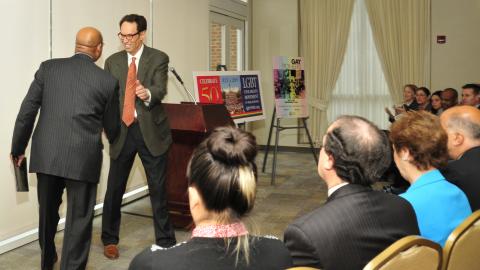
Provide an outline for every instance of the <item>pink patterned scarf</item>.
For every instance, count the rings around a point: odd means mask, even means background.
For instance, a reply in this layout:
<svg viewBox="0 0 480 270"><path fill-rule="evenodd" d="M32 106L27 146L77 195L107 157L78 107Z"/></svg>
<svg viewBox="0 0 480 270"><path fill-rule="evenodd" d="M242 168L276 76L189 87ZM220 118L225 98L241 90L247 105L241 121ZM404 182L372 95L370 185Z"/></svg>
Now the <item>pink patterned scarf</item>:
<svg viewBox="0 0 480 270"><path fill-rule="evenodd" d="M222 225L213 225L199 226L194 229L192 233L192 237L221 238L226 238L242 236L248 234L247 230L243 223L239 222L230 224Z"/></svg>

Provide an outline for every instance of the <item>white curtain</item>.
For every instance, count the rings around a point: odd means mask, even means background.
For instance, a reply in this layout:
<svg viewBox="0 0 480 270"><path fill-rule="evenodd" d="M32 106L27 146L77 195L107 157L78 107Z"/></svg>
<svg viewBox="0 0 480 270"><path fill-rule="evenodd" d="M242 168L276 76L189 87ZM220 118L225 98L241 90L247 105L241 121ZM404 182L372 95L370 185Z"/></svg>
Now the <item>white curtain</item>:
<svg viewBox="0 0 480 270"><path fill-rule="evenodd" d="M383 129L387 129L389 125L388 118L384 111L384 107L391 107L393 103L375 45L367 11L364 0L356 0L353 11L346 53L339 77L336 83L327 112L328 121L333 122L337 116L345 114L362 116L376 124Z"/></svg>

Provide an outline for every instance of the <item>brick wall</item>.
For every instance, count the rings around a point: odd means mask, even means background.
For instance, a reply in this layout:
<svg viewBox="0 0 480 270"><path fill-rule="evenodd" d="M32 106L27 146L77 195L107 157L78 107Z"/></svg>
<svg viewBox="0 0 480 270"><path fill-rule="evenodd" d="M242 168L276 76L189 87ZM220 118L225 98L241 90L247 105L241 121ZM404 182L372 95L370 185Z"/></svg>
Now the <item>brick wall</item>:
<svg viewBox="0 0 480 270"><path fill-rule="evenodd" d="M216 70L217 64L225 64L221 61L222 59L222 39L221 24L211 23L210 26L210 70ZM227 69L233 71L237 70L237 32L234 27L228 27L228 33L230 36L230 42L229 46L230 50L230 56L229 54L230 63Z"/></svg>

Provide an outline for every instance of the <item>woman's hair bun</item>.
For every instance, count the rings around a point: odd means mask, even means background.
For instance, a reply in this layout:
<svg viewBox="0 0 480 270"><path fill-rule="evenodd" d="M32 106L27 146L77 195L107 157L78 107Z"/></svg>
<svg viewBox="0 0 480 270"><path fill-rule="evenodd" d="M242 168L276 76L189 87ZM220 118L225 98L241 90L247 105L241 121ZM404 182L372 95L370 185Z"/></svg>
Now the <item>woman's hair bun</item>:
<svg viewBox="0 0 480 270"><path fill-rule="evenodd" d="M212 131L212 134L207 138L206 145L208 150L214 159L223 163L230 165L246 165L254 160L256 155L256 148L255 137L251 134L235 128L227 127L219 127Z"/></svg>

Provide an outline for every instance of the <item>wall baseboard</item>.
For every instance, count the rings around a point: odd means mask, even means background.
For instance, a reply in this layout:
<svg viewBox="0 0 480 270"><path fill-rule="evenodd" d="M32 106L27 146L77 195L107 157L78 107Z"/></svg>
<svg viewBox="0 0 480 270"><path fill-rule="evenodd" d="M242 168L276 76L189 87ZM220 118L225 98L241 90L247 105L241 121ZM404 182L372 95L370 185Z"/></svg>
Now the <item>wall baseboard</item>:
<svg viewBox="0 0 480 270"><path fill-rule="evenodd" d="M22 246L35 241L38 240L38 227L13 236L0 242L0 254L2 254ZM148 186L144 186L123 194L122 206L136 200L144 196L148 195ZM102 203L96 204L94 208L94 215L97 216L103 213L103 201ZM61 218L58 223L57 232L63 230L65 226L65 218Z"/></svg>

